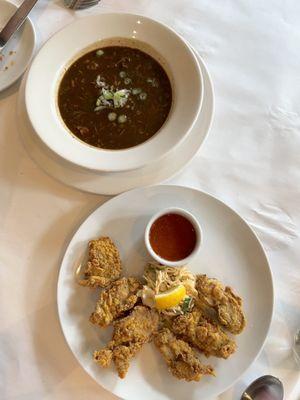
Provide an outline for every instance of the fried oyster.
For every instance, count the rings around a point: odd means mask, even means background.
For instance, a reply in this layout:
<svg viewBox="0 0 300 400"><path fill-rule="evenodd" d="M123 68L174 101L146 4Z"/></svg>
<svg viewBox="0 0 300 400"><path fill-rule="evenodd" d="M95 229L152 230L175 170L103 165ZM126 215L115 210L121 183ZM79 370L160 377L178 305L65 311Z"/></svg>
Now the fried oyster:
<svg viewBox="0 0 300 400"><path fill-rule="evenodd" d="M94 288L99 287L104 288L120 277L122 267L119 252L112 240L108 237L100 237L99 239L91 240L88 245L89 248L88 261L85 267L84 274L84 279L78 280L80 285Z"/></svg>
<svg viewBox="0 0 300 400"><path fill-rule="evenodd" d="M203 375L214 375L214 371L212 367L208 365L203 365L197 357L193 349L185 341L176 338L176 337L168 328L164 328L155 335L154 343L164 358L168 366L170 372L178 379L183 379L187 381L199 381Z"/></svg>
<svg viewBox="0 0 300 400"><path fill-rule="evenodd" d="M214 356L226 359L236 351L236 344L221 328L221 327L205 318L202 312L195 307L192 312L173 318L169 323L170 329L181 338L189 343L207 356Z"/></svg>
<svg viewBox="0 0 300 400"><path fill-rule="evenodd" d="M137 293L142 287L141 283L136 279L132 277L126 278L124 277L113 282L110 287L103 290L100 294L99 299L96 304L95 310L90 317L90 322L104 328L116 319L122 316L125 312L130 310L134 307L138 300Z"/></svg>
<svg viewBox="0 0 300 400"><path fill-rule="evenodd" d="M113 360L120 378L124 378L129 368L130 361L137 353L141 349L143 345L151 340L153 335L158 330L159 317L157 312L144 306L136 306L129 316L119 320L114 323L114 330L112 339L105 348L99 350L94 352L94 360L103 367L108 367Z"/></svg>
<svg viewBox="0 0 300 400"><path fill-rule="evenodd" d="M220 324L231 333L236 335L242 332L246 324L245 317L242 308L242 301L240 297L233 293L232 289L227 286L225 287L216 279L209 278L205 275L197 275L196 280L196 289L198 293L198 301L197 303L199 307L204 309L208 307L213 309Z"/></svg>
<svg viewBox="0 0 300 400"><path fill-rule="evenodd" d="M144 275L145 283L133 277L121 277L122 267L119 252L113 241L108 236L89 241L88 260L84 268L84 277L79 281L77 271L76 276L78 283L84 286L101 289L95 308L90 317L90 322L102 328L113 325L112 339L102 348L93 354L94 361L105 368L114 364L120 378L125 378L131 361L144 345L152 340L164 359L173 377L187 381L198 381L205 375L215 375L213 367L202 363L198 356L199 352L208 357L213 356L226 359L236 351L236 344L231 333L235 335L241 333L245 326L246 322L242 307L242 301L230 287L224 286L217 279L209 278L205 275L194 275L185 268L173 268L153 263L149 263ZM175 288L182 284L186 290L184 297L173 308L168 304L158 310L152 307L160 307L155 296ZM169 296L173 293L165 293Z"/></svg>

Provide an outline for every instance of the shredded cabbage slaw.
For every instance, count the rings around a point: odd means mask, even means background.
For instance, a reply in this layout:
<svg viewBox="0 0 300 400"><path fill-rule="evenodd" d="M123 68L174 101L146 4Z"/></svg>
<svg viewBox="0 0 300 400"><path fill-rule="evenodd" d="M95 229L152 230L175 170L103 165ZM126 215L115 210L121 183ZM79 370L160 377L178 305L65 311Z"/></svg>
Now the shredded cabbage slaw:
<svg viewBox="0 0 300 400"><path fill-rule="evenodd" d="M185 267L168 267L155 262L149 262L145 269L143 276L146 282L139 294L144 304L152 308L155 308L155 296L180 285L184 286L186 290L186 295L182 302L173 308L162 310L159 311L166 315L179 315L191 311L193 304L193 299L197 296L197 292L195 288L195 276Z"/></svg>

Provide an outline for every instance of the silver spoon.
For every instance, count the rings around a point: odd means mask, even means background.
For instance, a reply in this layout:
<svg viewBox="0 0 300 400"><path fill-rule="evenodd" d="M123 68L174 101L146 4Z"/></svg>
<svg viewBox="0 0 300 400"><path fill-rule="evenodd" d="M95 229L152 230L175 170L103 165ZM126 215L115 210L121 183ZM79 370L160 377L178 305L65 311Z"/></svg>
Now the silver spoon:
<svg viewBox="0 0 300 400"><path fill-rule="evenodd" d="M241 400L283 400L284 392L283 386L281 382L278 378L270 375L266 375L259 378L250 384L242 395Z"/></svg>
<svg viewBox="0 0 300 400"><path fill-rule="evenodd" d="M296 363L300 366L300 330L298 330L295 335L294 338L293 352Z"/></svg>

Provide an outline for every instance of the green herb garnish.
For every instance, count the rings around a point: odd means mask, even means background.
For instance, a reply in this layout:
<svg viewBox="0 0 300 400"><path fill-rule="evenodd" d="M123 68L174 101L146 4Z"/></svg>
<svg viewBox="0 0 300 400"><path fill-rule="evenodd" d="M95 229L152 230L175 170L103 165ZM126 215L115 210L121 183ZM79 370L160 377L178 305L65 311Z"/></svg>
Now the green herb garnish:
<svg viewBox="0 0 300 400"><path fill-rule="evenodd" d="M183 302L181 308L184 313L186 313L190 311L192 307L193 300L192 297L188 296L183 300Z"/></svg>
<svg viewBox="0 0 300 400"><path fill-rule="evenodd" d="M112 86L110 90L103 87L102 87L100 96L97 98L95 111L98 111L104 108L119 108L124 107L127 101L130 94L130 90L125 89L117 90L115 93Z"/></svg>
<svg viewBox="0 0 300 400"><path fill-rule="evenodd" d="M147 96L147 93L143 92L141 93L140 93L139 97L142 101L146 100Z"/></svg>
<svg viewBox="0 0 300 400"><path fill-rule="evenodd" d="M131 79L127 77L127 78L124 79L124 84L128 85L133 81Z"/></svg>
<svg viewBox="0 0 300 400"><path fill-rule="evenodd" d="M114 96L114 93L111 91L104 88L102 90L102 94L105 100L113 100Z"/></svg>
<svg viewBox="0 0 300 400"><path fill-rule="evenodd" d="M115 108L119 108L124 107L126 103L130 93L130 91L126 89L122 89L117 91L116 91L113 98L114 106Z"/></svg>
<svg viewBox="0 0 300 400"><path fill-rule="evenodd" d="M97 57L101 57L104 53L105 52L101 49L100 49L96 51L96 55Z"/></svg>
<svg viewBox="0 0 300 400"><path fill-rule="evenodd" d="M127 116L124 114L120 115L118 118L118 122L121 123L125 123L127 120Z"/></svg>
<svg viewBox="0 0 300 400"><path fill-rule="evenodd" d="M158 81L154 78L153 79L149 78L147 78L147 83L151 84L151 86L156 87L160 86L159 85Z"/></svg>
<svg viewBox="0 0 300 400"><path fill-rule="evenodd" d="M112 122L116 120L117 116L117 114L113 112L110 112L108 115L109 122L110 120Z"/></svg>
<svg viewBox="0 0 300 400"><path fill-rule="evenodd" d="M132 94L135 95L139 94L143 91L139 88L135 88L133 89L132 90Z"/></svg>
<svg viewBox="0 0 300 400"><path fill-rule="evenodd" d="M101 88L106 86L105 81L102 80L100 75L98 75L96 79L96 85Z"/></svg>

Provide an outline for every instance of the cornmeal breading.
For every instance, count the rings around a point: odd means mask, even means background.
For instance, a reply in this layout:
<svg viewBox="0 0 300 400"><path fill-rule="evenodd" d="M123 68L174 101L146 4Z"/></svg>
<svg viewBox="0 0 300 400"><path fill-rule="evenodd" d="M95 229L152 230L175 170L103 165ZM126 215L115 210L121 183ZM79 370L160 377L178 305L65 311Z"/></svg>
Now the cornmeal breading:
<svg viewBox="0 0 300 400"><path fill-rule="evenodd" d="M99 239L91 240L89 243L89 252L88 261L85 267L84 275L84 279L79 280L79 284L93 288L98 287L104 288L120 277L122 267L119 252L112 240L108 237L100 237Z"/></svg>
<svg viewBox="0 0 300 400"><path fill-rule="evenodd" d="M173 332L184 340L188 342L202 352L207 356L214 356L226 359L236 350L236 344L218 325L211 322L205 318L201 311L196 308L191 313L176 317L171 320L170 327Z"/></svg>
<svg viewBox="0 0 300 400"><path fill-rule="evenodd" d="M156 311L144 306L136 306L129 316L119 320L114 323L114 330L112 339L105 348L94 352L94 360L103 367L108 367L112 359L114 363L120 378L124 378L129 368L130 361L136 354L140 350L143 345L151 340L153 334L157 331L159 319L158 313Z"/></svg>
<svg viewBox="0 0 300 400"><path fill-rule="evenodd" d="M155 335L154 342L156 346L164 358L168 366L170 371L176 378L188 381L199 381L203 375L215 375L212 367L208 365L203 365L197 357L193 349L185 341L176 338L176 337L168 328L164 328L159 333Z"/></svg>
<svg viewBox="0 0 300 400"><path fill-rule="evenodd" d="M216 279L209 278L205 275L197 275L196 280L196 287L198 294L198 306L201 307L201 303L205 307L210 307L214 309L220 323L230 332L234 334L238 334L242 332L245 326L246 322L242 307L242 299L235 294L230 287L225 287Z"/></svg>
<svg viewBox="0 0 300 400"><path fill-rule="evenodd" d="M127 311L134 307L138 300L137 292L143 287L137 279L131 277L129 278L122 278L117 280L108 288L102 291L96 305L95 310L90 317L91 322L101 327L105 327L107 326L116 319L120 317Z"/></svg>
<svg viewBox="0 0 300 400"><path fill-rule="evenodd" d="M83 286L101 289L94 311L90 316L90 322L103 328L113 325L113 333L109 343L93 354L94 361L105 369L113 363L120 378L125 378L132 360L145 344L154 338L154 342L174 377L188 381L198 381L205 375L215 375L213 367L209 365L204 365L199 358L199 352L206 356L213 356L226 359L236 351L236 344L231 334L239 334L244 328L246 323L241 300L230 287L225 287L217 279L209 278L205 275L194 275L185 268L179 269L153 263L149 263L144 275L145 283L133 277L121 277L122 267L119 252L114 243L108 236L89 241L88 261L85 266L83 279L78 280L81 267L76 271L76 279ZM175 289L180 284L184 285L187 295L174 302L175 306L166 308L163 312L154 308L159 306L156 295L163 293L168 297L175 293L164 293L168 290Z"/></svg>

